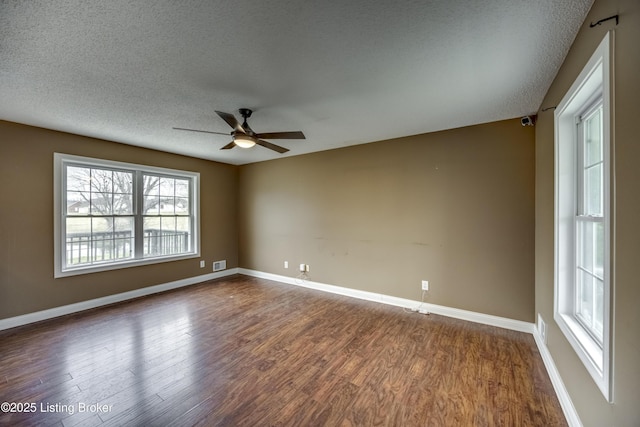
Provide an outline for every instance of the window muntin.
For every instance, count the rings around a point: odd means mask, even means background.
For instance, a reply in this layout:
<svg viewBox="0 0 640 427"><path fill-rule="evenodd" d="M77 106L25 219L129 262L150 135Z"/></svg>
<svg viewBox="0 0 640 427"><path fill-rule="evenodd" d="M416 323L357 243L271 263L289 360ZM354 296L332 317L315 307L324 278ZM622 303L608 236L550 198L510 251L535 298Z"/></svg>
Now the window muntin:
<svg viewBox="0 0 640 427"><path fill-rule="evenodd" d="M56 245L55 276L59 277L198 256L199 250L198 221L198 183L199 174L195 173L66 155L56 153L55 158Z"/></svg>

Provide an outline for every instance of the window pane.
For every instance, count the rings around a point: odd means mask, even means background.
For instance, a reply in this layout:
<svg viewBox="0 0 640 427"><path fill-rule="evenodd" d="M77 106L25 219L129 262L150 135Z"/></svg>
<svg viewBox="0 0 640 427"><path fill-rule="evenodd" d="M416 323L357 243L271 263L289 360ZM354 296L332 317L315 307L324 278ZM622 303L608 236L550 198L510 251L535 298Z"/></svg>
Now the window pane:
<svg viewBox="0 0 640 427"><path fill-rule="evenodd" d="M176 199L175 210L175 214L178 215L185 215L189 214L189 200L185 198L178 198Z"/></svg>
<svg viewBox="0 0 640 427"><path fill-rule="evenodd" d="M192 234L191 225L191 218L187 217L176 217L176 232L180 241L179 245L182 252L187 252L191 250L191 232Z"/></svg>
<svg viewBox="0 0 640 427"><path fill-rule="evenodd" d="M159 186L160 178L156 176L144 174L144 185L143 183L144 188L144 196L155 195L159 195Z"/></svg>
<svg viewBox="0 0 640 427"><path fill-rule="evenodd" d="M188 180L180 179L176 179L175 187L176 189L175 196L181 198L189 198L189 182Z"/></svg>
<svg viewBox="0 0 640 427"><path fill-rule="evenodd" d="M594 234L594 272L596 276L602 279L604 278L604 258L605 254L604 241L604 225L601 221L594 224L595 229Z"/></svg>
<svg viewBox="0 0 640 427"><path fill-rule="evenodd" d="M113 194L113 215L129 215L133 214L133 194Z"/></svg>
<svg viewBox="0 0 640 427"><path fill-rule="evenodd" d="M91 218L76 218L70 217L72 218L67 218L66 222L67 242L70 236L74 236L76 234L91 234Z"/></svg>
<svg viewBox="0 0 640 427"><path fill-rule="evenodd" d="M604 224L600 221L583 220L578 222L578 249L578 266L586 270L601 279L603 278L604 270Z"/></svg>
<svg viewBox="0 0 640 427"><path fill-rule="evenodd" d="M131 172L117 171L113 171L113 181L114 187L113 189L114 193L127 194L133 194L133 175Z"/></svg>
<svg viewBox="0 0 640 427"><path fill-rule="evenodd" d="M185 233L189 234L191 231L191 221L189 217L177 217L176 220L176 228L178 232Z"/></svg>
<svg viewBox="0 0 640 427"><path fill-rule="evenodd" d="M91 195L90 199L91 203L90 211L92 215L111 215L113 212L113 187L112 176L113 172L109 170L96 169L92 168L91 171L90 187Z"/></svg>
<svg viewBox="0 0 640 427"><path fill-rule="evenodd" d="M164 217L162 218L161 219L161 227L162 231L166 234L168 233L173 234L175 234L176 228L176 218L174 217Z"/></svg>
<svg viewBox="0 0 640 427"><path fill-rule="evenodd" d="M90 205L88 201L90 197L90 193L86 193L71 191L67 191L66 199L67 201L67 215L89 215L89 207Z"/></svg>
<svg viewBox="0 0 640 427"><path fill-rule="evenodd" d="M114 232L119 233L127 233L132 236L134 232L134 217L115 217L114 220ZM122 236L117 237L122 239Z"/></svg>
<svg viewBox="0 0 640 427"><path fill-rule="evenodd" d="M109 193L113 193L113 184L112 177L113 171L109 170L91 168L91 179L90 183L92 192Z"/></svg>
<svg viewBox="0 0 640 427"><path fill-rule="evenodd" d="M134 243L132 234L130 237L118 238L114 238L113 242L112 259L113 261L133 258L134 254L133 253ZM116 237L121 235L123 234L116 234Z"/></svg>
<svg viewBox="0 0 640 427"><path fill-rule="evenodd" d="M171 178L160 178L160 195L163 196L167 196L174 197L175 193L175 179Z"/></svg>
<svg viewBox="0 0 640 427"><path fill-rule="evenodd" d="M161 247L161 239L160 218L156 217L148 217L144 219L143 235L144 234L143 254L146 256L156 256L162 254Z"/></svg>
<svg viewBox="0 0 640 427"><path fill-rule="evenodd" d="M152 216L150 217L145 217L143 227L145 232L148 230L155 230L160 231L160 217L156 217Z"/></svg>
<svg viewBox="0 0 640 427"><path fill-rule="evenodd" d="M146 196L144 199L144 204L143 211L145 215L158 215L160 212L160 199L157 195L155 196Z"/></svg>
<svg viewBox="0 0 640 427"><path fill-rule="evenodd" d="M113 228L113 218L109 217L110 218L92 218L92 234L91 238L92 246L91 257L93 262L103 262L112 260L112 250Z"/></svg>
<svg viewBox="0 0 640 427"><path fill-rule="evenodd" d="M67 189L66 193L67 209L67 215L85 215L89 213L89 202L91 197L90 190L90 169L70 166L67 169Z"/></svg>
<svg viewBox="0 0 640 427"><path fill-rule="evenodd" d="M133 214L133 174L129 172L115 171L113 173L114 192L113 197L113 214L118 215L128 215Z"/></svg>
<svg viewBox="0 0 640 427"><path fill-rule="evenodd" d="M602 141L602 107L600 107L591 115L586 119L584 124L585 140L586 166L592 165L603 160Z"/></svg>
<svg viewBox="0 0 640 427"><path fill-rule="evenodd" d="M66 265L75 265L84 264L90 262L91 234L91 218L66 218Z"/></svg>
<svg viewBox="0 0 640 427"><path fill-rule="evenodd" d="M598 164L589 168L585 172L585 202L586 214L591 215L602 216L603 210L603 200L602 196L603 192L603 181L602 164Z"/></svg>
<svg viewBox="0 0 640 427"><path fill-rule="evenodd" d="M93 233L92 237L93 251L93 262L112 262L133 257L134 237L134 226L133 217L125 218L93 218Z"/></svg>
<svg viewBox="0 0 640 427"><path fill-rule="evenodd" d="M112 193L91 192L91 206L90 211L92 215L112 215Z"/></svg>
<svg viewBox="0 0 640 427"><path fill-rule="evenodd" d="M580 221L578 227L578 266L590 272L594 272L594 248L593 244L594 238L594 223L589 221Z"/></svg>
<svg viewBox="0 0 640 427"><path fill-rule="evenodd" d="M177 233L176 228L176 217L165 218L167 217L161 219L161 223L163 244L163 254L173 254L187 251L184 245L185 241L183 238L182 233Z"/></svg>
<svg viewBox="0 0 640 427"><path fill-rule="evenodd" d="M122 259L131 258L134 256L133 249L135 245L134 240L134 217L119 217L114 219L114 244L113 255L114 259Z"/></svg>
<svg viewBox="0 0 640 427"><path fill-rule="evenodd" d="M113 217L107 217L105 218L91 218L92 224L92 234L95 236L94 239L101 239L103 238L98 236L112 233L114 225L113 224Z"/></svg>
<svg viewBox="0 0 640 427"><path fill-rule="evenodd" d="M577 300L577 314L590 329L593 322L593 277L589 274L581 270L578 270L578 280L579 282Z"/></svg>
<svg viewBox="0 0 640 427"><path fill-rule="evenodd" d="M593 335L602 344L603 336L604 302L604 282L583 271L578 270L578 284L577 307L576 314L583 324Z"/></svg>
<svg viewBox="0 0 640 427"><path fill-rule="evenodd" d="M89 183L90 181L90 168L84 168L71 166L67 166L67 190L82 192L90 192L90 187Z"/></svg>
<svg viewBox="0 0 640 427"><path fill-rule="evenodd" d="M174 215L175 213L174 202L175 198L166 196L161 196L160 205L160 214L163 215Z"/></svg>
<svg viewBox="0 0 640 427"><path fill-rule="evenodd" d="M90 211L92 215L111 215L113 212L113 183L112 178L113 172L109 170L97 169L91 169L90 190L91 194L89 200L91 200L91 206Z"/></svg>
<svg viewBox="0 0 640 427"><path fill-rule="evenodd" d="M603 341L603 337L604 301L604 282L598 279L594 279L595 289L595 306L594 321L593 332L598 338L601 343Z"/></svg>

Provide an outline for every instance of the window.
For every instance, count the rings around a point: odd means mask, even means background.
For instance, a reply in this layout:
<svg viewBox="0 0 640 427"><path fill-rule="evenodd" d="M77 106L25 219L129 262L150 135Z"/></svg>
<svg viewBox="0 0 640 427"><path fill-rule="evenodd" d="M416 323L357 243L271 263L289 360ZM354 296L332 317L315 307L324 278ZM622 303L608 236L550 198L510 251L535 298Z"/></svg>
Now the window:
<svg viewBox="0 0 640 427"><path fill-rule="evenodd" d="M556 186L555 217L555 283L554 318L607 400L612 402L611 371L611 323L610 298L612 286L610 268L611 263L610 246L611 215L610 194L611 183L610 144L610 36L607 35L556 109L555 116L555 182Z"/></svg>
<svg viewBox="0 0 640 427"><path fill-rule="evenodd" d="M54 157L55 239L55 277L60 277L179 259L199 256L198 215L199 174L194 173L60 154L56 153Z"/></svg>

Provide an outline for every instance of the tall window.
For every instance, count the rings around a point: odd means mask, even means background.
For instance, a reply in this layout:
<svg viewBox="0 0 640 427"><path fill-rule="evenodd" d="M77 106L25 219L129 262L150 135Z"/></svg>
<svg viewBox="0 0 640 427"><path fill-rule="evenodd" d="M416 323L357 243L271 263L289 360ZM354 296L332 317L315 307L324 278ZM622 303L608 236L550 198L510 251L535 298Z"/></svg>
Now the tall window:
<svg viewBox="0 0 640 427"><path fill-rule="evenodd" d="M611 262L611 197L610 126L611 116L610 93L610 36L607 35L556 109L555 114L555 185L555 283L554 319L607 400L612 401L611 373L612 369L611 324L612 317L610 299L612 284L610 268Z"/></svg>
<svg viewBox="0 0 640 427"><path fill-rule="evenodd" d="M55 276L59 277L198 256L198 174L194 173L59 154L55 153Z"/></svg>

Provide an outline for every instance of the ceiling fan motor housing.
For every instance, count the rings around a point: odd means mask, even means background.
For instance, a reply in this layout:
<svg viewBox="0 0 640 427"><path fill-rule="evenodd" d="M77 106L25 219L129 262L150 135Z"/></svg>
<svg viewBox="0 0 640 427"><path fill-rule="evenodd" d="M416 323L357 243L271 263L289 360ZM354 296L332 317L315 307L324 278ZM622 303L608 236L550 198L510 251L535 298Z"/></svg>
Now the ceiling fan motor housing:
<svg viewBox="0 0 640 427"><path fill-rule="evenodd" d="M245 119L245 122L247 118L251 117L252 111L251 109L245 108L240 108L239 111L240 115Z"/></svg>

